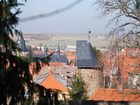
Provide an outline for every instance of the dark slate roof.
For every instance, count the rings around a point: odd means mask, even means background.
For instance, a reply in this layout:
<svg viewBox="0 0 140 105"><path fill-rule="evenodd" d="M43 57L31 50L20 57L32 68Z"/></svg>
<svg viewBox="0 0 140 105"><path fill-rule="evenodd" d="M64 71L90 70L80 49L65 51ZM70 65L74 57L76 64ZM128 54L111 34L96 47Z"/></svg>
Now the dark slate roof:
<svg viewBox="0 0 140 105"><path fill-rule="evenodd" d="M64 63L69 64L68 60L66 56L67 55L63 55L56 53L54 53L50 58L50 62L60 62Z"/></svg>
<svg viewBox="0 0 140 105"><path fill-rule="evenodd" d="M19 47L23 52L27 52L28 50L25 44L25 41L23 36L22 33L18 36L17 43Z"/></svg>
<svg viewBox="0 0 140 105"><path fill-rule="evenodd" d="M95 52L94 52L92 47L90 43L85 40L78 40L76 44L76 49L77 63L77 67L80 68L86 69L87 67L87 69L92 68L97 68L101 67L101 65L96 57Z"/></svg>

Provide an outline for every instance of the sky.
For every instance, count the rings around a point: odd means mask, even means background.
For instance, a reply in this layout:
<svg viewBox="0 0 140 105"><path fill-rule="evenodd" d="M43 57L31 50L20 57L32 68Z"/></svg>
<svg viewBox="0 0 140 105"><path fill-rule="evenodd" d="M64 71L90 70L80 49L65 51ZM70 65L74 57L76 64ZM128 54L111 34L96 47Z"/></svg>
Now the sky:
<svg viewBox="0 0 140 105"><path fill-rule="evenodd" d="M109 32L110 28L108 27L106 27L108 18L104 17L101 17L99 11L98 11L96 6L92 6L92 4L96 1L94 0L82 0L80 3L71 8L67 10L52 16L48 17L40 18L28 21L23 21L19 22L19 24L18 28L20 28L23 33L41 34L42 33L88 33L89 29L91 30L93 34L99 35L103 35ZM36 15L50 13L50 12L58 10L76 1L77 0L27 0L27 1L24 6L21 6L21 10L24 11L18 16L22 19L27 17L36 16Z"/></svg>

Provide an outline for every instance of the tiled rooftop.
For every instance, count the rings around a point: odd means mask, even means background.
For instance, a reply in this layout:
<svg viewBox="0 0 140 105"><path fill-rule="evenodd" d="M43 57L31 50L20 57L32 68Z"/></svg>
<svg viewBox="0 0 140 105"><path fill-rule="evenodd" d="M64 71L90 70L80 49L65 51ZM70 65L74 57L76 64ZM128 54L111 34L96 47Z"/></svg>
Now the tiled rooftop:
<svg viewBox="0 0 140 105"><path fill-rule="evenodd" d="M130 89L125 89L121 92L120 92L116 89L102 88L98 88L95 92L91 97L90 100L99 101L140 101L140 90Z"/></svg>
<svg viewBox="0 0 140 105"><path fill-rule="evenodd" d="M62 92L68 92L67 86L67 82L66 79L65 79L58 77L52 76L54 75L49 74L42 82L41 85L45 87L47 89L51 89L60 90Z"/></svg>

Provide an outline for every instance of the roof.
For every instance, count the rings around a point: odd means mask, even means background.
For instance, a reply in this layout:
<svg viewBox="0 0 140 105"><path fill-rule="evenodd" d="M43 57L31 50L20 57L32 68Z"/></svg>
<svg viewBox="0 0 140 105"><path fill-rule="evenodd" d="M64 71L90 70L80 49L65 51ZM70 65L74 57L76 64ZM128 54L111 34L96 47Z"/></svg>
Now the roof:
<svg viewBox="0 0 140 105"><path fill-rule="evenodd" d="M77 63L77 67L80 68L85 68L83 69L88 68L96 68L101 67L101 65L96 57L95 52L94 52L92 47L90 43L85 40L78 40L76 44L76 51Z"/></svg>
<svg viewBox="0 0 140 105"><path fill-rule="evenodd" d="M17 43L19 47L23 52L27 52L28 50L25 44L25 41L22 33L18 36L17 41Z"/></svg>
<svg viewBox="0 0 140 105"><path fill-rule="evenodd" d="M128 79L128 73L132 74L136 74L140 73L140 49L136 48L130 49L129 47L128 49L124 49L122 53L121 54L123 55L121 59L121 66L122 64L121 69L121 73L123 81L125 81L125 83Z"/></svg>
<svg viewBox="0 0 140 105"><path fill-rule="evenodd" d="M50 58L50 62L60 62L68 64L69 63L67 58L66 55L62 54L58 54L57 53L53 54Z"/></svg>
<svg viewBox="0 0 140 105"><path fill-rule="evenodd" d="M140 101L140 90L132 89L125 89L121 92L117 92L119 91L116 89L102 88L98 88L95 92L91 97L90 100L99 101Z"/></svg>
<svg viewBox="0 0 140 105"><path fill-rule="evenodd" d="M47 89L52 89L59 90L63 92L68 92L67 85L66 87L67 82L66 79L60 78L61 77L56 77L50 74L42 81L41 85L45 87Z"/></svg>
<svg viewBox="0 0 140 105"><path fill-rule="evenodd" d="M44 80L49 74L50 73L46 70L42 70L44 71L38 74L38 75L33 78L33 81L38 84L41 84Z"/></svg>

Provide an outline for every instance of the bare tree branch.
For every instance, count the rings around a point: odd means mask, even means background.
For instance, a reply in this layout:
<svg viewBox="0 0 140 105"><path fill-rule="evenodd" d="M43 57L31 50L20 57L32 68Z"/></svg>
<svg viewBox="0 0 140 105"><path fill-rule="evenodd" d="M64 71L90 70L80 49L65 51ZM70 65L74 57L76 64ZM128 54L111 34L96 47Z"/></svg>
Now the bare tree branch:
<svg viewBox="0 0 140 105"><path fill-rule="evenodd" d="M107 15L111 14L111 16L115 16L109 20L108 25L115 23L116 27L114 27L111 31L109 35L114 35L120 38L116 39L118 40L122 40L118 42L122 43L118 46L122 45L122 47L125 46L122 44L126 43L125 45L128 46L132 46L133 43L135 47L137 44L139 48L140 42L140 37L139 39L140 33L140 11L137 10L135 6L136 6L136 0L97 0L96 3L100 8L101 10L101 14L103 15ZM116 44L115 41L114 44Z"/></svg>
<svg viewBox="0 0 140 105"><path fill-rule="evenodd" d="M66 11L70 9L78 4L84 0L77 0L72 3L60 9L47 13L37 15L24 18L22 18L18 21L23 22L34 20L36 19L43 18L53 16Z"/></svg>

